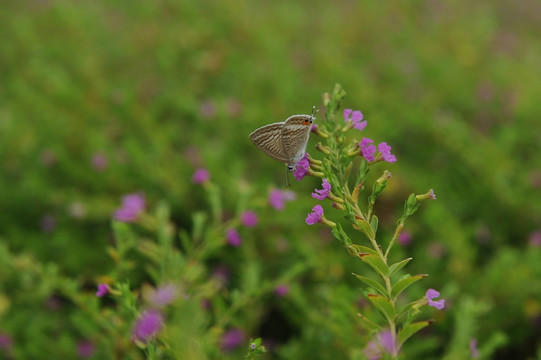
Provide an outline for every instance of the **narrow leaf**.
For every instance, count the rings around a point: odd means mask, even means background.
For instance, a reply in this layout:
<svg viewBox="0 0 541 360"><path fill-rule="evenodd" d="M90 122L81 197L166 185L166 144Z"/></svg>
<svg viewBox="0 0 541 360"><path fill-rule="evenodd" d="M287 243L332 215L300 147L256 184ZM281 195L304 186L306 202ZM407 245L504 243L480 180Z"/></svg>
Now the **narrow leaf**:
<svg viewBox="0 0 541 360"><path fill-rule="evenodd" d="M372 321L363 315L359 313L357 313L357 314L361 320L364 326L368 328L371 332L372 333L376 333L380 331L381 330L381 326Z"/></svg>
<svg viewBox="0 0 541 360"><path fill-rule="evenodd" d="M397 272L405 266L408 262L412 260L412 258L408 258L406 259L401 261L390 266L390 276Z"/></svg>
<svg viewBox="0 0 541 360"><path fill-rule="evenodd" d="M378 282L372 279L353 273L353 275L370 287L378 291L387 298L389 296L388 293L384 287Z"/></svg>
<svg viewBox="0 0 541 360"><path fill-rule="evenodd" d="M369 223L365 220L361 219L356 219L358 229L362 232L370 239L375 239L375 234L372 228Z"/></svg>
<svg viewBox="0 0 541 360"><path fill-rule="evenodd" d="M427 276L426 274L423 274L414 276L407 275L403 277L395 284L393 286L391 294L391 298L394 299L404 290L409 286L419 280Z"/></svg>
<svg viewBox="0 0 541 360"><path fill-rule="evenodd" d="M406 340L414 334L430 324L432 322L428 321L421 321L423 322L418 322L412 323L403 327L399 332L397 336L398 349L399 348L400 348Z"/></svg>
<svg viewBox="0 0 541 360"><path fill-rule="evenodd" d="M370 294L368 297L370 301L384 316L389 322L393 322L396 315L396 312L392 303L386 298L380 295Z"/></svg>
<svg viewBox="0 0 541 360"><path fill-rule="evenodd" d="M387 278L389 275L389 269L386 263L379 256L370 254L372 255L361 255L361 259L369 265L380 274L383 278Z"/></svg>
<svg viewBox="0 0 541 360"><path fill-rule="evenodd" d="M373 215L370 221L370 224L372 229L375 235L377 233L378 225L379 221L377 217L378 216Z"/></svg>

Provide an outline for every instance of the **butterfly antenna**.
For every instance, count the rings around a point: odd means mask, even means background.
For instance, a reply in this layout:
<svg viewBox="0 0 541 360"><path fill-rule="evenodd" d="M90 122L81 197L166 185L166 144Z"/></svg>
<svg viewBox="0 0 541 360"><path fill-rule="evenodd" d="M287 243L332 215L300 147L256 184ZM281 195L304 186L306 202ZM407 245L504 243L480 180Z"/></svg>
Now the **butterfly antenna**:
<svg viewBox="0 0 541 360"><path fill-rule="evenodd" d="M312 111L312 112L311 116L314 117L314 116L318 111L319 113L319 109L316 109L316 106L313 106Z"/></svg>

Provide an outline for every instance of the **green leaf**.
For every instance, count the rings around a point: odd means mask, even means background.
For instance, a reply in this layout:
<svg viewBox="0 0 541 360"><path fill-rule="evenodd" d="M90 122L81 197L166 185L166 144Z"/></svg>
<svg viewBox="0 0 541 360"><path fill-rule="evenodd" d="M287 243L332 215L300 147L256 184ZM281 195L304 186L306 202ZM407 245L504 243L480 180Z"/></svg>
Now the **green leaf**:
<svg viewBox="0 0 541 360"><path fill-rule="evenodd" d="M377 216L373 215L370 221L371 228L373 229L374 234L378 233L377 232L379 220L378 220Z"/></svg>
<svg viewBox="0 0 541 360"><path fill-rule="evenodd" d="M414 334L430 324L432 322L428 321L424 321L420 322L417 322L409 324L403 327L399 332L397 336L398 349L399 348L400 348L406 340Z"/></svg>
<svg viewBox="0 0 541 360"><path fill-rule="evenodd" d="M369 265L375 270L384 278L388 278L389 276L389 269L387 265L381 258L381 257L377 255L373 255L369 254L371 255L361 255L361 259Z"/></svg>
<svg viewBox="0 0 541 360"><path fill-rule="evenodd" d="M368 294L368 298L373 305L379 310L389 322L393 322L396 315L396 312L393 305L390 300L383 296L372 294Z"/></svg>
<svg viewBox="0 0 541 360"><path fill-rule="evenodd" d="M361 219L356 219L356 226L357 224L359 230L363 232L369 239L375 239L375 234L372 228L369 223L365 220Z"/></svg>
<svg viewBox="0 0 541 360"><path fill-rule="evenodd" d="M393 286L391 294L391 298L394 299L404 290L409 286L419 280L429 275L423 274L414 276L410 276L409 274L403 277L395 284Z"/></svg>
<svg viewBox="0 0 541 360"><path fill-rule="evenodd" d="M387 297L389 296L388 293L384 287L378 282L372 279L353 273L353 275L370 287L371 287L378 291L383 295Z"/></svg>
<svg viewBox="0 0 541 360"><path fill-rule="evenodd" d="M403 307L399 312L397 318L397 323L403 317L407 315L409 316L407 317L414 317L421 312L420 311L419 309L422 305L422 298L421 300L417 300L410 303ZM411 311L413 310L412 314L408 315L410 311Z"/></svg>
<svg viewBox="0 0 541 360"><path fill-rule="evenodd" d="M401 261L390 266L390 276L397 272L405 266L408 262L412 260L412 258L408 258L406 259Z"/></svg>
<svg viewBox="0 0 541 360"><path fill-rule="evenodd" d="M381 326L372 321L363 315L359 313L357 313L357 314L361 320L361 321L365 327L369 329L371 332L372 333L376 333L380 331L381 330Z"/></svg>
<svg viewBox="0 0 541 360"><path fill-rule="evenodd" d="M352 241L344 231L341 225L338 223L336 227L333 227L331 231L335 238L339 240L343 245L347 246L352 244Z"/></svg>

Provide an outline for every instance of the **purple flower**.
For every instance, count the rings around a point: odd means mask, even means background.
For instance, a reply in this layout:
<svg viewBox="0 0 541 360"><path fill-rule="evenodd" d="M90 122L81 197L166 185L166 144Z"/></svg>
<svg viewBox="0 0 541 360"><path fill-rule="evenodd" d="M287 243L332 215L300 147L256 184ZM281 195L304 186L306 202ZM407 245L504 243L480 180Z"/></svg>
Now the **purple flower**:
<svg viewBox="0 0 541 360"><path fill-rule="evenodd" d="M396 162L397 159L396 159L395 155L391 154L391 146L390 146L385 142L381 142L378 146L378 150L381 154L383 158L383 160L387 162L392 163Z"/></svg>
<svg viewBox="0 0 541 360"><path fill-rule="evenodd" d="M399 236L397 240L399 244L406 246L410 244L412 239L412 234L407 231L403 231Z"/></svg>
<svg viewBox="0 0 541 360"><path fill-rule="evenodd" d="M478 358L480 355L479 351L477 347L477 339L473 338L471 338L469 346L470 348L471 357L474 358Z"/></svg>
<svg viewBox="0 0 541 360"><path fill-rule="evenodd" d="M445 300L443 299L437 301L433 301L433 299L439 297L440 293L437 291L433 289L428 289L425 296L427 300L429 306L431 306L439 310L443 309L444 307Z"/></svg>
<svg viewBox="0 0 541 360"><path fill-rule="evenodd" d="M241 223L246 227L252 227L256 226L258 222L258 218L256 213L252 211L248 210L242 213L241 218Z"/></svg>
<svg viewBox="0 0 541 360"><path fill-rule="evenodd" d="M275 294L279 297L283 297L287 295L289 292L289 287L286 285L279 285L275 290Z"/></svg>
<svg viewBox="0 0 541 360"><path fill-rule="evenodd" d="M368 359L372 360L376 360L381 358L384 353L391 354L395 354L397 346L393 335L391 331L382 331L376 336L375 341L370 342L367 346L363 352Z"/></svg>
<svg viewBox="0 0 541 360"><path fill-rule="evenodd" d="M315 132L313 133L317 132L318 127L317 124L313 124L311 128L311 132Z"/></svg>
<svg viewBox="0 0 541 360"><path fill-rule="evenodd" d="M77 343L77 353L79 357L84 358L89 358L93 356L95 351L95 347L94 343L88 340L84 340L86 341L81 341Z"/></svg>
<svg viewBox="0 0 541 360"><path fill-rule="evenodd" d="M541 232L540 230L532 232L529 236L529 240L528 242L530 246L537 247L541 247Z"/></svg>
<svg viewBox="0 0 541 360"><path fill-rule="evenodd" d="M363 351L364 355L366 356L368 360L377 360L381 358L381 353L380 351L374 342L369 342L367 346Z"/></svg>
<svg viewBox="0 0 541 360"><path fill-rule="evenodd" d="M312 208L312 212L308 214L308 215L305 220L306 224L311 225L318 223L321 219L323 215L323 210L322 206L318 204Z"/></svg>
<svg viewBox="0 0 541 360"><path fill-rule="evenodd" d="M145 204L145 200L143 195L139 194L129 194L124 196L122 200L122 206L115 211L113 215L113 218L118 221L127 222L133 222L136 220L140 213L144 211Z"/></svg>
<svg viewBox="0 0 541 360"><path fill-rule="evenodd" d="M436 198L436 196L433 189L430 189L428 193L427 192L427 197L428 199L432 199L435 200Z"/></svg>
<svg viewBox="0 0 541 360"><path fill-rule="evenodd" d="M108 164L108 163L107 159L105 155L101 153L96 153L92 158L92 167L97 171L102 171L106 169Z"/></svg>
<svg viewBox="0 0 541 360"><path fill-rule="evenodd" d="M226 235L227 241L229 245L236 247L240 246L242 242L242 240L239 234L236 229L232 228L231 228L227 230Z"/></svg>
<svg viewBox="0 0 541 360"><path fill-rule="evenodd" d="M12 337L8 334L4 333L0 333L0 349L6 350L10 350L11 346L12 348L13 341Z"/></svg>
<svg viewBox="0 0 541 360"><path fill-rule="evenodd" d="M362 138L362 139L359 144L363 156L366 160L370 162L375 160L375 159L374 155L376 151L376 147L377 146L373 145L373 140L372 140L368 138Z"/></svg>
<svg viewBox="0 0 541 360"><path fill-rule="evenodd" d="M96 296L98 297L102 297L106 295L109 291L109 287L108 284L102 283L104 284L99 284L97 285L97 289Z"/></svg>
<svg viewBox="0 0 541 360"><path fill-rule="evenodd" d="M364 116L361 111L357 110L353 111L352 109L345 109L344 112L344 121L346 122L351 121L353 125L353 128L357 129L361 131L367 126L367 121L362 121ZM351 119L350 117L351 114Z"/></svg>
<svg viewBox="0 0 541 360"><path fill-rule="evenodd" d="M206 182L210 179L210 175L208 170L203 168L200 168L196 170L192 178L192 181L197 184L200 184Z"/></svg>
<svg viewBox="0 0 541 360"><path fill-rule="evenodd" d="M315 193L312 193L312 197L317 199L320 200L324 200L329 194L331 190L331 185L326 178L322 180L322 185L323 189L319 190L320 189L315 189Z"/></svg>
<svg viewBox="0 0 541 360"><path fill-rule="evenodd" d="M285 201L291 201L295 199L296 198L296 194L294 192L290 191L284 191L277 189L272 189L269 195L269 202L271 206L277 210L283 210L285 206Z"/></svg>
<svg viewBox="0 0 541 360"><path fill-rule="evenodd" d="M143 312L137 321L134 327L133 334L136 339L142 342L145 342L156 335L163 327L163 318L160 312L156 310L149 310L144 312Z"/></svg>
<svg viewBox="0 0 541 360"><path fill-rule="evenodd" d="M167 284L162 286L151 292L148 296L148 300L154 307L158 307L160 308L173 302L177 296L178 291L177 287L173 284Z"/></svg>
<svg viewBox="0 0 541 360"><path fill-rule="evenodd" d="M308 154L306 153L304 157L297 163L293 172L293 174L296 180L299 181L303 179L305 177L309 170L309 165Z"/></svg>
<svg viewBox="0 0 541 360"><path fill-rule="evenodd" d="M379 334L378 339L379 343L387 353L392 354L395 352L396 345L395 342L393 335L391 331L384 331Z"/></svg>
<svg viewBox="0 0 541 360"><path fill-rule="evenodd" d="M219 284L224 286L228 284L230 277L231 273L230 269L224 266L217 266L217 267L213 269L212 276L212 278L216 280Z"/></svg>
<svg viewBox="0 0 541 360"><path fill-rule="evenodd" d="M245 339L245 333L239 329L234 328L225 332L222 337L220 346L223 351L232 351L243 343Z"/></svg>

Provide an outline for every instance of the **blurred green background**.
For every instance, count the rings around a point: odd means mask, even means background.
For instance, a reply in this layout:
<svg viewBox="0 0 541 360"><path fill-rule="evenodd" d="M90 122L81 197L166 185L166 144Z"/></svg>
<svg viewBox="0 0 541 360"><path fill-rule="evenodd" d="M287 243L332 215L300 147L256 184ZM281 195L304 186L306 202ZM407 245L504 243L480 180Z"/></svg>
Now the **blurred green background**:
<svg viewBox="0 0 541 360"><path fill-rule="evenodd" d="M12 334L15 358L31 358L45 349L68 355L79 326L70 320L75 307L55 316L43 303L56 290L37 288L39 277L27 283L16 262L28 256L45 267L54 264L54 272L77 280L83 290L93 291L96 279L113 266L104 248L112 242L111 215L125 193L143 192L150 207L163 200L170 206L172 219L178 228L190 229L191 213L204 207L204 196L190 181L196 167L208 168L216 185L222 189L224 206L233 214L240 194L247 188L266 197L269 187L284 187L283 166L254 148L247 135L257 127L310 111L313 105L321 105L321 94L340 82L348 94L343 107L361 110L369 124L362 135L390 144L399 161L386 167L394 176L378 205L381 225L389 234L407 196L434 188L438 200L424 206L407 224L414 240L399 255L413 257L410 272L431 274L414 292L420 297L429 286L440 290L448 308L405 350L421 359L457 358L476 337L483 357L498 359L539 359L541 320L541 222L541 4L537 1L317 1L87 1L28 0L3 2L0 17L0 238L5 247L0 282L0 332ZM361 296L360 286L349 274L363 266L348 258L323 230L305 225L304 218L314 203L309 193L320 183L311 178L291 184L298 200L277 218L290 242L313 241L319 252L304 282L298 282L298 303L266 300L262 309L277 308L296 330L286 330L286 340L265 358L353 358L348 349L365 346L362 336L344 328L314 335L320 325L294 313L303 300L309 313L342 306ZM52 315L54 332L67 339L53 348L39 321ZM264 243L272 237L262 219L255 243ZM251 320L250 336L257 337L266 316ZM294 251L279 264L280 269L293 267L298 258ZM315 141L313 135L307 150L316 158ZM354 323L356 310L342 313Z"/></svg>

